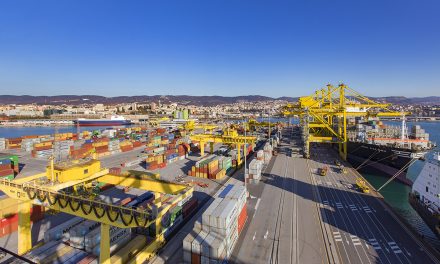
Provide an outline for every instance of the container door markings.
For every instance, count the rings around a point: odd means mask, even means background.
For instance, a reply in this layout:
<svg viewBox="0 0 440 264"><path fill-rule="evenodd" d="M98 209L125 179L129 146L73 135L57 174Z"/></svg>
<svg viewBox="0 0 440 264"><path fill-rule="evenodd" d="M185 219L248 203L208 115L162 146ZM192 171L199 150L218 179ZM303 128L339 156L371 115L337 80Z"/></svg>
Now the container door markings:
<svg viewBox="0 0 440 264"><path fill-rule="evenodd" d="M353 211L357 211L358 210L355 205L349 205L350 209Z"/></svg>
<svg viewBox="0 0 440 264"><path fill-rule="evenodd" d="M336 207L339 209L343 209L342 203L338 202L336 202Z"/></svg>

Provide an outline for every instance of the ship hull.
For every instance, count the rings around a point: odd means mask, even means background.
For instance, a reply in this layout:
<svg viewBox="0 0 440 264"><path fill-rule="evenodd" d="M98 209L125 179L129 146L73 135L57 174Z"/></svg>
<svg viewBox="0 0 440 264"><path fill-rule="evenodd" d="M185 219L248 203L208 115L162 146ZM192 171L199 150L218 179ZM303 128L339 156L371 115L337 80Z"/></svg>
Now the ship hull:
<svg viewBox="0 0 440 264"><path fill-rule="evenodd" d="M355 142L348 142L347 146L348 154L348 160L355 168L361 165L360 171L368 173L372 173L387 176L393 176L409 163L414 158L419 158L424 156L424 153L419 153L413 152L407 149L363 143ZM395 179L409 186L412 186L412 181L406 178L407 169L404 169Z"/></svg>
<svg viewBox="0 0 440 264"><path fill-rule="evenodd" d="M74 123L80 126L123 126L130 125L131 123L131 121L127 120L104 120L100 121L96 120L79 120Z"/></svg>
<svg viewBox="0 0 440 264"><path fill-rule="evenodd" d="M440 239L440 235L439 218L431 212L429 210L413 193L409 193L408 200L410 204L413 208L420 216L423 220L438 238Z"/></svg>

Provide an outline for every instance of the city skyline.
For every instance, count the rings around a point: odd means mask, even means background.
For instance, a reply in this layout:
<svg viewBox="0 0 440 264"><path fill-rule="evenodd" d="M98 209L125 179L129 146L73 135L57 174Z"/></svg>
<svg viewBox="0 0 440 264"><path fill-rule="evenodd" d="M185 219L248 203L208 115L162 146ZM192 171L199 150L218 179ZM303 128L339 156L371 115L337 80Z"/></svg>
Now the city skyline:
<svg viewBox="0 0 440 264"><path fill-rule="evenodd" d="M255 94L273 97L308 95L310 91L331 83L336 84L342 81L363 94L376 97L390 96L422 97L439 95L438 89L440 64L440 36L433 34L434 25L439 23L440 19L435 13L437 3L401 1L398 5L376 1L363 4L348 2L303 4L280 2L274 3L250 1L222 3L195 1L190 4L178 2L164 3L141 3L120 4L108 2L85 2L66 3L29 1L25 6L12 2L1 2L0 7L5 13L0 17L0 80L1 94L20 95L61 95L65 94L114 96L131 95L204 95L234 96Z"/></svg>

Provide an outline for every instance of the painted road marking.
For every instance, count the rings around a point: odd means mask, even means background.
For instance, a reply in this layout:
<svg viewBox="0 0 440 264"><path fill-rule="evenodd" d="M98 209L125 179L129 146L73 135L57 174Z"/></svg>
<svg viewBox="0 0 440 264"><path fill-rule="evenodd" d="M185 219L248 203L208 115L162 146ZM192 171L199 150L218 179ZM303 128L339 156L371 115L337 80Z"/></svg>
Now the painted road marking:
<svg viewBox="0 0 440 264"><path fill-rule="evenodd" d="M371 238L370 240L369 238L369 244L376 250L382 250L381 246L379 244L375 238Z"/></svg>
<svg viewBox="0 0 440 264"><path fill-rule="evenodd" d="M267 230L264 236L264 239L267 239L269 232L268 234L268 230Z"/></svg>
<svg viewBox="0 0 440 264"><path fill-rule="evenodd" d="M367 206L364 206L363 209L366 213L372 213L371 209Z"/></svg>
<svg viewBox="0 0 440 264"><path fill-rule="evenodd" d="M358 237L354 235L350 235L352 241L355 246L360 245L362 245L359 238Z"/></svg>
<svg viewBox="0 0 440 264"><path fill-rule="evenodd" d="M358 210L355 205L349 205L350 209L353 211L357 211Z"/></svg>
<svg viewBox="0 0 440 264"><path fill-rule="evenodd" d="M256 230L253 236L253 240L255 240L256 236Z"/></svg>
<svg viewBox="0 0 440 264"><path fill-rule="evenodd" d="M395 254L399 254L402 253L402 252L395 242L393 241L389 242L388 243L389 247L392 249Z"/></svg>
<svg viewBox="0 0 440 264"><path fill-rule="evenodd" d="M256 203L255 208L255 212L258 208L259 204L261 200L261 198L259 198Z"/></svg>
<svg viewBox="0 0 440 264"><path fill-rule="evenodd" d="M342 242L342 238L340 232L338 231L334 231L333 233L335 240L335 241L340 242Z"/></svg>

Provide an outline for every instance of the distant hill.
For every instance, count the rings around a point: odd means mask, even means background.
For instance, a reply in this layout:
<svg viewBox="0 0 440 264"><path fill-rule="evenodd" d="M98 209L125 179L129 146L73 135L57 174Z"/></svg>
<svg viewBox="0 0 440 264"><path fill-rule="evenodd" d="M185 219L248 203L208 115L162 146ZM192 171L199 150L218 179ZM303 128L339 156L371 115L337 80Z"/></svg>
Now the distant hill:
<svg viewBox="0 0 440 264"><path fill-rule="evenodd" d="M173 102L182 104L211 106L215 105L236 103L242 101L255 102L276 100L279 98L273 98L264 96L254 95L229 97L219 96L199 96L177 95L165 95L143 96L126 96L108 97L92 95L68 95L46 96L34 96L24 95L20 96L8 95L0 95L0 104L29 104L33 103L40 104L51 104L55 105L68 104L73 105L89 103L94 104L99 103L108 104L131 103L136 102L140 103L153 102L158 102L159 100L164 103L171 103ZM298 98L287 97L283 97L278 100L294 101Z"/></svg>
<svg viewBox="0 0 440 264"><path fill-rule="evenodd" d="M164 103L169 103L173 102L181 104L211 106L222 104L227 104L236 103L241 101L256 102L276 100L283 100L291 102L297 101L298 97L283 97L275 98L257 95L237 96L230 97L220 96L199 96L179 95L127 96L108 97L93 95L68 95L46 96L37 96L23 95L19 96L9 95L0 95L0 104L29 104L33 103L40 104L48 104L59 105L64 104L75 105L87 103L94 104L98 103L107 104L132 103L135 102L141 103L156 102L160 101ZM413 97L411 98L399 96L392 96L388 97L370 97L371 99L396 104L440 104L440 96L418 97Z"/></svg>

